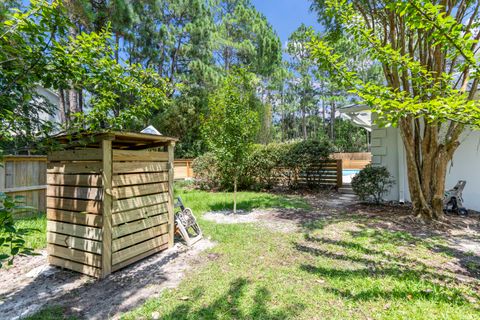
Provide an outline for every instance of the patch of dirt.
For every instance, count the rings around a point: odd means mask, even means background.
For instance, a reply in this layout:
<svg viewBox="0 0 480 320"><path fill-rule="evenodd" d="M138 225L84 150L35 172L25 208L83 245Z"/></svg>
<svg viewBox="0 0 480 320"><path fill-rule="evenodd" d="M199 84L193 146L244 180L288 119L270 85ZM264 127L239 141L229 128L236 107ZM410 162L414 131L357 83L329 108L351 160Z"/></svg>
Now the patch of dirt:
<svg viewBox="0 0 480 320"><path fill-rule="evenodd" d="M177 287L186 272L209 260L215 260L217 256L199 255L204 251L213 247L215 243L204 238L189 249L185 245L178 243L172 248L138 262L114 273L102 280L96 280L90 277L48 265L46 259L46 254L43 250L40 255L32 257L21 257L15 260L14 266L7 270L0 270L0 319L18 319L38 311L47 305L58 305L63 307L67 314L87 319L117 319L121 313L128 311L142 304L145 300L159 295L164 289Z"/></svg>
<svg viewBox="0 0 480 320"><path fill-rule="evenodd" d="M221 211L209 212L203 215L203 219L222 224L252 223L256 223L271 230L285 233L298 231L299 227L293 220L281 218L283 215L293 216L302 210L288 209L255 209L251 211L238 211L235 214L231 211Z"/></svg>

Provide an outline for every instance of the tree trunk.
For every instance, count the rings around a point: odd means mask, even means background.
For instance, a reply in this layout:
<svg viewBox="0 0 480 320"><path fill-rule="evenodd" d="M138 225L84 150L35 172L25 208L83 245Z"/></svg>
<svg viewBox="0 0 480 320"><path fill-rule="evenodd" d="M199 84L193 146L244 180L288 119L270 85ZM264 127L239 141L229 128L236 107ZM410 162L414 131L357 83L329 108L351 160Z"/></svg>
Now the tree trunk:
<svg viewBox="0 0 480 320"><path fill-rule="evenodd" d="M234 202L233 213L236 214L237 200L236 202L237 190L237 177L235 177L234 180Z"/></svg>
<svg viewBox="0 0 480 320"><path fill-rule="evenodd" d="M67 120L66 104L65 93L63 89L59 89L59 113L61 124L66 124Z"/></svg>
<svg viewBox="0 0 480 320"><path fill-rule="evenodd" d="M305 107L303 107L301 108L302 116L302 132L303 140L307 140L307 131L306 116L306 112Z"/></svg>
<svg viewBox="0 0 480 320"><path fill-rule="evenodd" d="M464 127L458 124L451 124L447 133L447 137L442 139L438 134L442 131L439 124L431 123L427 123L418 119L407 118L400 121L400 130L406 153L407 173L410 195L413 206L414 214L424 220L444 219L443 204L443 200L445 188L445 180L448 166L459 143L458 138Z"/></svg>
<svg viewBox="0 0 480 320"><path fill-rule="evenodd" d="M330 125L330 137L333 142L335 139L335 120L336 106L334 101L333 100L331 107Z"/></svg>

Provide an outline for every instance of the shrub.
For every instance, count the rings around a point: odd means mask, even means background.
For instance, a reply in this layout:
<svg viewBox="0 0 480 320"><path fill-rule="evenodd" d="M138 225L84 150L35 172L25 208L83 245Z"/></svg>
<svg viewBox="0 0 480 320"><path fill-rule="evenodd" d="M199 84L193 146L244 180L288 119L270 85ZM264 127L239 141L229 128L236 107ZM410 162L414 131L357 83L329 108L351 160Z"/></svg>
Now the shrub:
<svg viewBox="0 0 480 320"><path fill-rule="evenodd" d="M194 173L195 185L199 188L203 190L210 190L217 189L220 187L222 180L218 166L217 161L213 153L208 152L196 158L192 163L192 168Z"/></svg>
<svg viewBox="0 0 480 320"><path fill-rule="evenodd" d="M297 177L304 171L308 172L308 168L313 165L317 166L323 160L327 159L332 151L331 143L322 141L307 140L306 141L283 143L273 143L266 145L255 145L252 150L247 156L246 163L239 178L238 185L239 189L252 189L256 190L268 188L272 188L275 184L280 176L288 187L294 188L298 186ZM194 160L193 164L193 169L195 174L196 186L201 189L208 190L219 188L231 190L233 186L230 179L219 166L219 164L212 153L207 153ZM320 177L317 175L310 177L306 176L310 186L315 185Z"/></svg>
<svg viewBox="0 0 480 320"><path fill-rule="evenodd" d="M368 165L363 169L352 179L352 187L355 194L359 197L361 201L372 201L378 204L383 200L383 195L387 193L391 188L394 182L394 181L391 175L385 167Z"/></svg>

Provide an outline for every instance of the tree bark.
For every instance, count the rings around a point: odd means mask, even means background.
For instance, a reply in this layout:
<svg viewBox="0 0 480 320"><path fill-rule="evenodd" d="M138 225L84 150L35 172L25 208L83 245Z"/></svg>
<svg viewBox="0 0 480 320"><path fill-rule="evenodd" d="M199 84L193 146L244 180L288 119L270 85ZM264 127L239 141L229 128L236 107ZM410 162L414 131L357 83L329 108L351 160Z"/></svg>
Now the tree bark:
<svg viewBox="0 0 480 320"><path fill-rule="evenodd" d="M415 120L408 118L400 120L400 130L406 153L407 167L407 175L411 200L413 205L414 214L424 220L444 219L443 204L443 200L445 189L445 181L448 165L452 158L455 151L459 144L458 138L463 128L457 124L449 124L455 127L445 139L440 139L437 133L441 131L438 124L422 121L423 131L416 128Z"/></svg>
<svg viewBox="0 0 480 320"><path fill-rule="evenodd" d="M234 202L233 213L236 214L237 202L236 195L237 197L237 180L238 180L236 176L234 179Z"/></svg>
<svg viewBox="0 0 480 320"><path fill-rule="evenodd" d="M59 113L61 124L66 124L67 120L66 108L65 93L63 89L59 89Z"/></svg>
<svg viewBox="0 0 480 320"><path fill-rule="evenodd" d="M330 125L330 137L333 142L335 139L335 118L336 108L335 101L333 101L331 107Z"/></svg>

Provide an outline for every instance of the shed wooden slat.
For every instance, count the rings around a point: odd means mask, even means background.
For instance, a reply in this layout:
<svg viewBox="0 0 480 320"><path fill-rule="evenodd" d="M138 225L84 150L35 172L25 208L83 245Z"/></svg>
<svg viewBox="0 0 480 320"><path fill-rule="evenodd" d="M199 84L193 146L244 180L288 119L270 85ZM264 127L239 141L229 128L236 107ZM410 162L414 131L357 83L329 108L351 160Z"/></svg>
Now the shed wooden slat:
<svg viewBox="0 0 480 320"><path fill-rule="evenodd" d="M113 175L112 180L112 187L118 187L130 185L165 182L168 181L168 172L155 172L153 173L146 173L124 174L117 174Z"/></svg>
<svg viewBox="0 0 480 320"><path fill-rule="evenodd" d="M59 233L67 235L71 235L82 238L95 240L102 241L102 230L99 228L90 227L86 226L70 224L56 221L47 221L47 231L52 232Z"/></svg>
<svg viewBox="0 0 480 320"><path fill-rule="evenodd" d="M61 185L76 186L80 187L84 186L95 187L102 187L102 180L100 174L47 174L47 184L52 185Z"/></svg>
<svg viewBox="0 0 480 320"><path fill-rule="evenodd" d="M144 241L166 233L168 232L168 224L164 222L164 224L140 231L140 232L135 233L113 240L112 247L112 252L116 252L127 247L131 246Z"/></svg>
<svg viewBox="0 0 480 320"><path fill-rule="evenodd" d="M153 172L162 172L168 170L168 166L167 162L113 162L113 174L124 173L132 173Z"/></svg>
<svg viewBox="0 0 480 320"><path fill-rule="evenodd" d="M102 162L65 162L67 163L61 162L49 162L47 166L47 173L79 174L99 174L102 169Z"/></svg>
<svg viewBox="0 0 480 320"><path fill-rule="evenodd" d="M48 254L58 257L71 260L77 262L88 265L96 267L101 267L101 256L96 254L75 249L64 247L49 243L47 246L47 250Z"/></svg>
<svg viewBox="0 0 480 320"><path fill-rule="evenodd" d="M49 255L51 256L48 256L48 260L49 264L55 265L64 268L75 271L92 276L98 278L101 276L101 269L72 261L60 258L53 256Z"/></svg>
<svg viewBox="0 0 480 320"><path fill-rule="evenodd" d="M169 244L167 243L164 244L152 249L137 255L133 257L116 264L112 266L112 271L116 271L125 267L135 262L145 258L154 254L162 251L166 249L168 249Z"/></svg>
<svg viewBox="0 0 480 320"><path fill-rule="evenodd" d="M71 198L87 200L92 200L101 201L103 197L103 189L94 187L83 187L63 186L59 186L54 188L48 188L47 192L47 196L53 197L66 198Z"/></svg>
<svg viewBox="0 0 480 320"><path fill-rule="evenodd" d="M95 227L102 227L102 215L94 214L90 214L82 212L76 212L66 211L57 209L47 208L47 219L52 220L74 224L90 226Z"/></svg>
<svg viewBox="0 0 480 320"><path fill-rule="evenodd" d="M112 234L113 240L124 236L130 234L162 224L168 222L168 214L161 214L159 215L150 217L140 220L113 227Z"/></svg>
<svg viewBox="0 0 480 320"><path fill-rule="evenodd" d="M69 150L55 151L48 153L48 161L102 161L102 154L100 149L96 148L89 148L87 149Z"/></svg>
<svg viewBox="0 0 480 320"><path fill-rule="evenodd" d="M159 204L168 201L168 193L160 193L156 194L131 198L119 200L114 200L112 207L112 212L115 213L123 211L130 210L134 208L139 208L156 204Z"/></svg>
<svg viewBox="0 0 480 320"><path fill-rule="evenodd" d="M132 221L143 219L149 217L169 212L168 211L168 206L167 202L163 202L165 203L158 204L151 206L135 209L127 211L123 211L118 213L114 213L112 216L112 222L114 226L118 225Z"/></svg>
<svg viewBox="0 0 480 320"><path fill-rule="evenodd" d="M112 264L115 265L121 262L134 257L155 248L163 245L168 244L168 233L160 236L146 241L130 247L113 253L112 256Z"/></svg>
<svg viewBox="0 0 480 320"><path fill-rule="evenodd" d="M71 199L65 198L47 197L47 207L50 208L63 210L68 211L75 211L92 213L97 214L102 214L102 202L100 201Z"/></svg>
<svg viewBox="0 0 480 320"><path fill-rule="evenodd" d="M159 183L139 185L122 187L112 188L112 196L116 199L128 198L133 197L146 195L164 192L168 191L168 183Z"/></svg>
<svg viewBox="0 0 480 320"><path fill-rule="evenodd" d="M113 150L113 161L154 161L154 162L158 161L162 161L164 162L168 160L168 152L143 151L125 150Z"/></svg>
<svg viewBox="0 0 480 320"><path fill-rule="evenodd" d="M97 254L101 254L102 250L102 243L98 241L91 240L79 238L73 236L60 234L51 232L47 232L47 242L53 244L70 248L77 249L88 252Z"/></svg>

